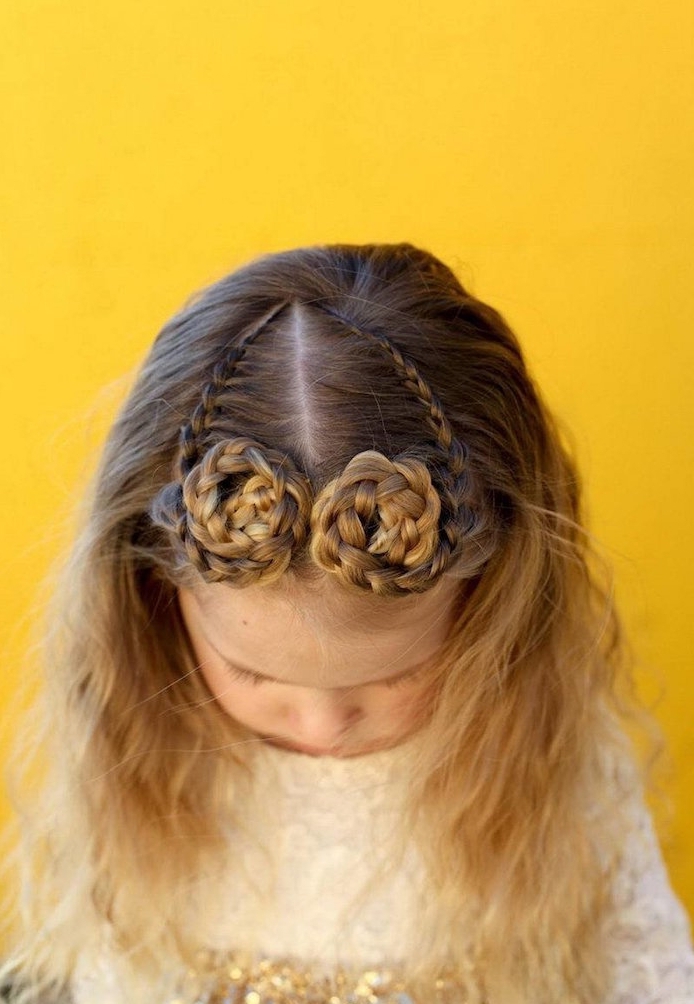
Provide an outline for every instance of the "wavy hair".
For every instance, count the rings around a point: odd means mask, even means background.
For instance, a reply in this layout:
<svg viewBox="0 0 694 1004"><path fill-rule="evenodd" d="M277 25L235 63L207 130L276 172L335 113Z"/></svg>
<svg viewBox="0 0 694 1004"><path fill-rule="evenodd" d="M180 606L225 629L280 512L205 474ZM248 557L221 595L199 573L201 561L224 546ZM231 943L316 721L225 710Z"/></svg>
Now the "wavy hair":
<svg viewBox="0 0 694 1004"><path fill-rule="evenodd" d="M588 1004L600 998L609 979L599 925L609 907L609 875L618 860L619 806L615 796L615 764L629 755L620 726L617 686L623 651L618 622L581 523L578 476L557 428L529 375L516 338L498 312L469 293L443 263L413 245L313 246L259 258L201 292L161 330L108 437L82 528L56 594L46 657L45 737L48 767L31 815L23 815L23 926L8 967L24 980L23 1002L67 988L79 954L98 951L105 928L127 972L157 974L175 958L188 964L193 947L179 915L198 877L224 851L252 777L240 726L215 703L198 671L175 598L178 586L204 579L234 586L327 574L385 604L451 575L460 581L460 614L442 655L436 695L412 772L409 812L401 831L418 841L430 876L431 910L412 977L416 983L452 961L470 1004L561 1001Z"/></svg>

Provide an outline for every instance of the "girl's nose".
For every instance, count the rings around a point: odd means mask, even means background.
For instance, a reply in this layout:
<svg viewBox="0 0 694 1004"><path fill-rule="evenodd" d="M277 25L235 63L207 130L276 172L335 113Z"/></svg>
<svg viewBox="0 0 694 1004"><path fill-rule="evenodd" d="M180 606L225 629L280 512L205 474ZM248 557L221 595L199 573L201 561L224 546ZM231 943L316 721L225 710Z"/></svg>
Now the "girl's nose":
<svg viewBox="0 0 694 1004"><path fill-rule="evenodd" d="M298 742L319 751L327 751L339 744L348 732L362 717L362 712L358 704L347 694L333 691L306 694L306 698L291 709L292 737Z"/></svg>

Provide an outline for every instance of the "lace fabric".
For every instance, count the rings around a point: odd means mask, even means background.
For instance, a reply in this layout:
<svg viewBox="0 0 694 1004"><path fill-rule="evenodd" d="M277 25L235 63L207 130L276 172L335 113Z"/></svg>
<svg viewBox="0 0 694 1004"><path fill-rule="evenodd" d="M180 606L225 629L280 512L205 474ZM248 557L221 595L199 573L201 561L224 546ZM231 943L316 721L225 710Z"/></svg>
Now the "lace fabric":
<svg viewBox="0 0 694 1004"><path fill-rule="evenodd" d="M690 925L684 909L671 888L651 818L642 798L634 797L630 806L631 828L625 839L625 850L622 867L615 877L614 888L615 907L608 926L608 951L615 975L614 991L607 1004L694 1004L694 954L692 950Z"/></svg>
<svg viewBox="0 0 694 1004"><path fill-rule="evenodd" d="M410 1001L397 969L416 945L415 917L420 917L426 895L422 865L415 854L388 875L387 846L407 789L408 744L395 750L349 759L315 758L266 746L258 747L255 797L248 814L248 835L235 853L242 855L251 884L244 885L238 871L218 884L217 906L195 930L215 961L211 971L191 974L177 996L152 1000L151 1004L276 1004L310 1001L333 1004L366 1001L376 1004L406 1004ZM614 881L615 905L605 930L615 978L609 998L597 1004L694 1004L694 957L688 920L670 885L648 810L640 796L630 796L631 829L625 836L624 862ZM95 975L76 987L75 1004L127 1004L108 983L107 966L101 976ZM442 1001L463 1004L452 983L433 989L427 1004ZM241 966L231 950L252 961ZM237 975L224 981L230 966Z"/></svg>
<svg viewBox="0 0 694 1004"><path fill-rule="evenodd" d="M258 781L246 821L249 831L243 843L242 855L253 880L251 889L236 890L237 875L229 875L226 894L205 926L205 945L218 951L229 950L228 930L241 932L233 948L262 955L310 960L328 970L338 966L367 969L399 962L413 938L412 917L421 916L425 896L423 867L414 852L395 870L390 870L390 838L398 825L407 786L408 753L413 744L409 743L392 750L354 758L318 758L260 745L253 773Z"/></svg>

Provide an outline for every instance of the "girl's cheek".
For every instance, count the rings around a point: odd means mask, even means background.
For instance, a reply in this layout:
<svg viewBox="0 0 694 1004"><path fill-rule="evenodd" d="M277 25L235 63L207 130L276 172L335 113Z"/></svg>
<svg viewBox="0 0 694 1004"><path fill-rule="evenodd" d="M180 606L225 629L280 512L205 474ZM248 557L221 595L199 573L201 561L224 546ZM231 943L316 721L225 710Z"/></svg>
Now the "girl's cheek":
<svg viewBox="0 0 694 1004"><path fill-rule="evenodd" d="M428 688L418 685L413 685L408 687L387 689L379 702L380 710L392 717L403 718L410 718L420 715L429 703L429 695Z"/></svg>
<svg viewBox="0 0 694 1004"><path fill-rule="evenodd" d="M250 716L254 718L262 713L263 706L267 704L267 698L262 695L262 688L255 688L246 683L231 679L225 674L206 671L204 675L209 688L219 705L229 714L245 724L245 719Z"/></svg>

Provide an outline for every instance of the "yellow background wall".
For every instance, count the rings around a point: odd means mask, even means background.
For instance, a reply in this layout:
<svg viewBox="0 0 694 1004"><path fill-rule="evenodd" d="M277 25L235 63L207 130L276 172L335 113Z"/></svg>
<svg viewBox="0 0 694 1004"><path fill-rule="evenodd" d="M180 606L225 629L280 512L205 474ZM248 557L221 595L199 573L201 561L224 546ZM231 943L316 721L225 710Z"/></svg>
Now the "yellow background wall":
<svg viewBox="0 0 694 1004"><path fill-rule="evenodd" d="M14 0L2 9L2 208L9 248L2 270L2 491L4 555L0 589L3 707L21 675L20 658L35 620L35 588L67 534L68 515L128 373L141 357L162 322L192 290L257 253L311 242L408 240L424 245L453 265L476 293L499 307L519 333L534 371L550 400L573 430L585 474L592 528L607 546L617 568L617 588L649 698L664 690L656 712L671 742L674 769L666 788L676 807L666 851L675 887L694 911L694 740L692 736L692 446L694 154L691 96L694 91L694 6L687 0L351 0L346 4L312 0L148 0Z"/></svg>

